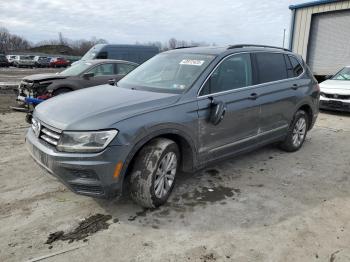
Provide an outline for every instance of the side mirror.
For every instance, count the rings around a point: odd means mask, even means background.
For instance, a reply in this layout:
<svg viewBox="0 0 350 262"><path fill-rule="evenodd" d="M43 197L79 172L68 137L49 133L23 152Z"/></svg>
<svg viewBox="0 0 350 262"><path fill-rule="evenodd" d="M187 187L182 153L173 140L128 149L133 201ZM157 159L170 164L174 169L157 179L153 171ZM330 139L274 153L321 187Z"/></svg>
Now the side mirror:
<svg viewBox="0 0 350 262"><path fill-rule="evenodd" d="M212 124L217 125L223 120L226 110L226 104L222 101L217 101L212 98L211 97L211 102L210 115L209 120Z"/></svg>
<svg viewBox="0 0 350 262"><path fill-rule="evenodd" d="M108 84L114 86L116 83L117 82L116 79L109 79L108 82Z"/></svg>
<svg viewBox="0 0 350 262"><path fill-rule="evenodd" d="M333 75L327 75L323 78L326 80L327 80L333 77Z"/></svg>
<svg viewBox="0 0 350 262"><path fill-rule="evenodd" d="M94 73L84 73L83 76L83 78L88 79L92 77L94 77Z"/></svg>

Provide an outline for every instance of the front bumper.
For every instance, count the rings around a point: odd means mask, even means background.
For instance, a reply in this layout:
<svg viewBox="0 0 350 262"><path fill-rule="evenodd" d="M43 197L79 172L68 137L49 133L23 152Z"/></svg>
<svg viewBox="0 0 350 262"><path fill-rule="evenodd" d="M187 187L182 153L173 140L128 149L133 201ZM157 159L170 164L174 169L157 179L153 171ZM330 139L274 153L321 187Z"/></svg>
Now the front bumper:
<svg viewBox="0 0 350 262"><path fill-rule="evenodd" d="M320 96L320 108L322 109L333 110L337 111L350 112L350 100L331 99Z"/></svg>
<svg viewBox="0 0 350 262"><path fill-rule="evenodd" d="M29 127L26 137L26 146L32 157L39 165L49 173L57 178L71 190L76 193L93 197L108 198L116 197L122 195L122 187L124 174L121 172L117 178L113 177L117 163L120 161L124 163L128 150L127 146L110 146L100 153L87 154L77 153L66 153L58 152L54 147L42 140L36 137L32 129Z"/></svg>

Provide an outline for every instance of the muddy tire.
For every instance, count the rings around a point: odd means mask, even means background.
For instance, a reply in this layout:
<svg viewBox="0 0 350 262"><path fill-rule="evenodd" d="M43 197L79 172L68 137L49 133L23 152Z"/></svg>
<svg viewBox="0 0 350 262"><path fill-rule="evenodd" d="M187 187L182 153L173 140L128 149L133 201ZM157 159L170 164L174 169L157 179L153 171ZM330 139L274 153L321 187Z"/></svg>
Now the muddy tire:
<svg viewBox="0 0 350 262"><path fill-rule="evenodd" d="M279 146L282 150L289 152L294 152L300 149L302 146L305 140L307 133L309 125L309 120L306 112L302 110L298 110L300 111L297 111L291 124L288 131L287 135L285 139Z"/></svg>
<svg viewBox="0 0 350 262"><path fill-rule="evenodd" d="M164 138L156 138L144 146L137 155L133 163L133 167L130 176L130 197L138 204L147 208L152 208L160 206L166 202L174 186L176 174L180 165L180 153L177 144L172 140Z"/></svg>

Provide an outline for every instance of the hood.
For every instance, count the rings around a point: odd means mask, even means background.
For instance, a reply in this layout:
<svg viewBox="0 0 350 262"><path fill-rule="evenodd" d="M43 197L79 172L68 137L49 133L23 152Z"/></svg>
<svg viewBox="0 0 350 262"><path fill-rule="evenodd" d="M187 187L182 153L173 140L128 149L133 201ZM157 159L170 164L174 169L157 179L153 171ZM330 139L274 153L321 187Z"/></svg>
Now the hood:
<svg viewBox="0 0 350 262"><path fill-rule="evenodd" d="M321 83L320 82L320 86L321 92L324 92L330 94L331 94L350 95L350 81L336 80L327 80Z"/></svg>
<svg viewBox="0 0 350 262"><path fill-rule="evenodd" d="M31 82L34 81L44 81L48 80L63 79L67 78L67 76L60 75L58 74L36 74L28 76L27 76L23 78L23 80L27 80Z"/></svg>
<svg viewBox="0 0 350 262"><path fill-rule="evenodd" d="M160 93L137 90L133 90L109 85L102 85L72 92L54 97L43 102L35 108L34 117L51 126L63 130L95 130L111 128L115 123L130 117L166 106L176 102L180 98L179 94Z"/></svg>

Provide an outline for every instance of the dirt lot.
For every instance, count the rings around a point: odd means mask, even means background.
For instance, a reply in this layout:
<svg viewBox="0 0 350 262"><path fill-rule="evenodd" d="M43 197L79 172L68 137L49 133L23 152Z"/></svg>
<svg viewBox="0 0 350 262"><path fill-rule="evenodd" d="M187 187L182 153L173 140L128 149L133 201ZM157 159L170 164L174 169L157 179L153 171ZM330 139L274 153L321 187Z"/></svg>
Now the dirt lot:
<svg viewBox="0 0 350 262"><path fill-rule="evenodd" d="M26 130L23 113L2 113L0 117L0 214L0 261L24 261L48 255L55 255L43 261L100 261L104 260L125 261L335 261L350 261L350 160L350 115L321 113L316 126L310 133L302 150L291 154L282 152L272 146L226 161L193 174L181 174L168 205L155 210L143 210L126 198L118 201L99 200L77 195L69 191L60 183L40 169L30 158L24 147L24 134Z"/></svg>
<svg viewBox="0 0 350 262"><path fill-rule="evenodd" d="M62 69L52 68L20 68L11 67L7 68L0 68L0 83L4 82L11 83L19 83L21 79L22 78L29 75L43 73L54 73L60 71L62 71Z"/></svg>

